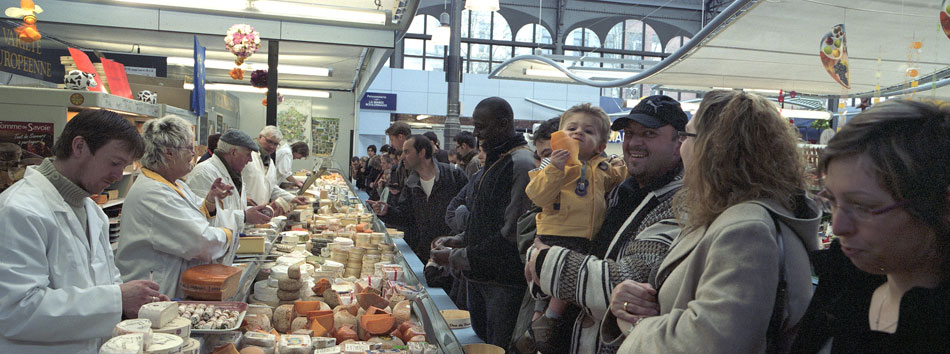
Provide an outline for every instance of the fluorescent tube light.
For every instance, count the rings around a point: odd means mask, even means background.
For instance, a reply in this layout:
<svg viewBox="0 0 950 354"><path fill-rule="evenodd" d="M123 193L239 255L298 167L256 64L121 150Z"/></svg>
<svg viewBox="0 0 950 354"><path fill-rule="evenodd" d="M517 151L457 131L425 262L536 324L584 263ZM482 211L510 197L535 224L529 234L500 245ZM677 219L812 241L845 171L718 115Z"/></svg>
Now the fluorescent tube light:
<svg viewBox="0 0 950 354"><path fill-rule="evenodd" d="M330 76L332 70L328 68L293 65L281 64L278 67L278 72L282 74L291 74L313 76L320 76L325 77ZM205 59L205 67L211 69L217 69L230 70L236 66L233 61ZM180 57L167 57L167 64L172 65L179 65L193 67L195 62L192 58ZM245 62L249 70L267 70L269 65L265 63Z"/></svg>
<svg viewBox="0 0 950 354"><path fill-rule="evenodd" d="M211 83L205 85L205 90L210 91L232 91L236 92L263 93L267 92L267 88L258 88L247 85L229 84ZM330 92L326 91L318 90L284 88L278 88L278 92L285 96L298 96L305 97L330 98ZM189 90L194 90L194 85L186 82L182 88Z"/></svg>
<svg viewBox="0 0 950 354"><path fill-rule="evenodd" d="M326 91L317 90L301 89L278 88L278 92L286 96L300 96L305 97L326 98L330 98L330 92Z"/></svg>
<svg viewBox="0 0 950 354"><path fill-rule="evenodd" d="M529 69L524 69L524 75L529 76L536 76L558 78L567 78L566 74L560 71L551 70Z"/></svg>
<svg viewBox="0 0 950 354"><path fill-rule="evenodd" d="M783 117L790 118L813 119L830 120L832 116L830 112L827 111L811 110L785 109L781 109L779 110Z"/></svg>
<svg viewBox="0 0 950 354"><path fill-rule="evenodd" d="M201 1L187 0L116 0L120 2L141 4L156 5L179 7L203 9L233 11L244 10L248 8L248 4L247 0L205 0Z"/></svg>
<svg viewBox="0 0 950 354"><path fill-rule="evenodd" d="M300 17L306 17L324 20L361 23L381 25L386 25L386 13L381 11L347 9L312 5L282 1L259 0L252 2L251 6L262 13L267 14Z"/></svg>

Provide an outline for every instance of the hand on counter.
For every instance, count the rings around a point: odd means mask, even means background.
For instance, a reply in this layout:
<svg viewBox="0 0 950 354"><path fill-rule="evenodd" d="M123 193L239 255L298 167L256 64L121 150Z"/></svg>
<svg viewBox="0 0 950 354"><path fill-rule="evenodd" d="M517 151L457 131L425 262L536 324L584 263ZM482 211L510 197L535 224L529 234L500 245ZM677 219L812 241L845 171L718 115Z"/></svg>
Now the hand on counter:
<svg viewBox="0 0 950 354"><path fill-rule="evenodd" d="M386 202L384 202L368 200L367 203L369 203L374 212L377 216L384 216L387 214L388 210L388 206Z"/></svg>
<svg viewBox="0 0 950 354"><path fill-rule="evenodd" d="M245 222L253 224L261 224L270 222L271 217L266 214L261 210L267 209L270 205L262 205L258 206L254 206L245 210Z"/></svg>
<svg viewBox="0 0 950 354"><path fill-rule="evenodd" d="M442 236L433 240L433 241L430 247L432 249L448 247L449 248L457 248L463 246L461 236Z"/></svg>
<svg viewBox="0 0 950 354"><path fill-rule="evenodd" d="M441 266L447 266L449 262L449 257L451 253L452 248L439 247L441 248L432 249L430 253L430 257L433 262Z"/></svg>
<svg viewBox="0 0 950 354"><path fill-rule="evenodd" d="M292 198L292 202L298 205L304 205L309 204L309 201L307 197L305 196L298 196L293 199Z"/></svg>
<svg viewBox="0 0 950 354"><path fill-rule="evenodd" d="M120 289L122 296L122 307L124 318L137 318L139 309L143 304L159 301L169 301L168 297L159 293L159 285L153 281L145 280L134 280L120 284Z"/></svg>

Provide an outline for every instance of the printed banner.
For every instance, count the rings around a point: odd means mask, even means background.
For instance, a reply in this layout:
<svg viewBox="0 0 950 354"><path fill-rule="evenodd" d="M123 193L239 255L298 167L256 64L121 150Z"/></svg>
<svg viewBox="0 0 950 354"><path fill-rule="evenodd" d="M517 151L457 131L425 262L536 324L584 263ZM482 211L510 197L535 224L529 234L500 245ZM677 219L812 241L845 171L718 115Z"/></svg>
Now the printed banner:
<svg viewBox="0 0 950 354"><path fill-rule="evenodd" d="M52 156L52 151L54 128L54 124L50 123L21 122L13 121L0 121L0 193L8 187L24 176L26 166L40 164L45 157Z"/></svg>

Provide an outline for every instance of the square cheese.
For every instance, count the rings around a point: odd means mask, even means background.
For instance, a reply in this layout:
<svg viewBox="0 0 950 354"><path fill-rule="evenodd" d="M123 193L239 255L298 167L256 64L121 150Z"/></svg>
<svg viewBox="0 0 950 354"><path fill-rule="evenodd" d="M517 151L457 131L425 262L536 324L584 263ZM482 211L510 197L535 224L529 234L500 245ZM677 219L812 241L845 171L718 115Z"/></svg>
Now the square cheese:
<svg viewBox="0 0 950 354"><path fill-rule="evenodd" d="M306 335L297 335L290 334L280 336L279 352L282 354L311 354L311 337Z"/></svg>
<svg viewBox="0 0 950 354"><path fill-rule="evenodd" d="M147 319L151 321L151 327L154 329L159 329L164 327L173 320L178 317L178 306L176 302L168 301L156 302L145 304L139 309L138 316L141 319Z"/></svg>

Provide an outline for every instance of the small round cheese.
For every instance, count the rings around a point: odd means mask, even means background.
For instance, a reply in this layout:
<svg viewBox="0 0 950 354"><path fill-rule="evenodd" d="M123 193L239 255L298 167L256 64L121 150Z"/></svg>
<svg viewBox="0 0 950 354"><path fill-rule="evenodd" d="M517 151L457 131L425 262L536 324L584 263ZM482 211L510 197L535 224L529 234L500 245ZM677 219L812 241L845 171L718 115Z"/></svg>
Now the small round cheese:
<svg viewBox="0 0 950 354"><path fill-rule="evenodd" d="M139 333L143 334L146 342L151 339L152 332L151 325L151 321L147 319L131 319L120 322L116 325L113 331L113 336L120 336L128 334Z"/></svg>
<svg viewBox="0 0 950 354"><path fill-rule="evenodd" d="M101 346L99 353L102 354L137 354L141 353L145 344L143 333L132 333L134 334L129 334L117 336L110 339Z"/></svg>
<svg viewBox="0 0 950 354"><path fill-rule="evenodd" d="M185 343L182 349L182 354L198 354L200 349L201 343L197 340L193 338L187 338Z"/></svg>
<svg viewBox="0 0 950 354"><path fill-rule="evenodd" d="M191 320L183 317L177 317L166 325L166 326L159 329L154 330L155 333L162 333L175 335L187 340L190 336L191 326Z"/></svg>
<svg viewBox="0 0 950 354"><path fill-rule="evenodd" d="M150 342L146 346L145 353L152 354L172 354L181 353L184 342L182 338L174 335L162 333L154 333Z"/></svg>

